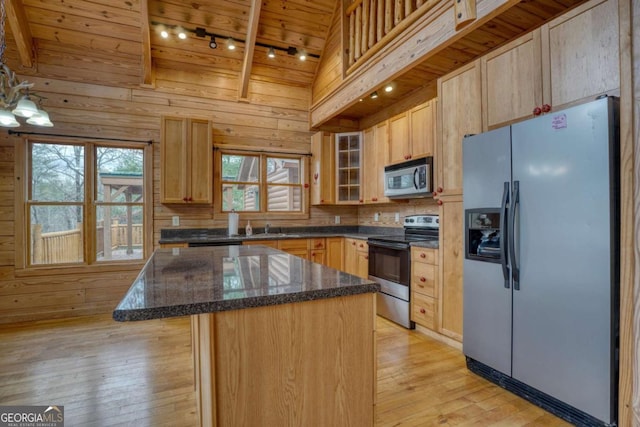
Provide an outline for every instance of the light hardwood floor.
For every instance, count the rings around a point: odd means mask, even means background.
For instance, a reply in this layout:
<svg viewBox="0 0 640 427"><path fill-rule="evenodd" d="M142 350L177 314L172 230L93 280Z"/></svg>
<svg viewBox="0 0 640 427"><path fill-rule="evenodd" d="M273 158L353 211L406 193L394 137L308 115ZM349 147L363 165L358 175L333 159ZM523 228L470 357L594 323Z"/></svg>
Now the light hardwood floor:
<svg viewBox="0 0 640 427"><path fill-rule="evenodd" d="M190 340L189 317L138 322L118 323L105 315L0 327L0 405L65 405L65 426L195 426L197 421L194 392ZM502 389L468 372L460 352L415 332L408 331L380 318L377 325L378 376L376 426L564 426L568 424Z"/></svg>

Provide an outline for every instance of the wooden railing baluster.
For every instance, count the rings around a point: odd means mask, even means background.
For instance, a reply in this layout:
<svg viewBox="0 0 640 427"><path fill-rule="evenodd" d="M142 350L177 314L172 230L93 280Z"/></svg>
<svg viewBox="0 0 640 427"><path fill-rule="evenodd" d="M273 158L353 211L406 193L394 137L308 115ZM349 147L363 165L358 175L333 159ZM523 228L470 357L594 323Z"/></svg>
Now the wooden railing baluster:
<svg viewBox="0 0 640 427"><path fill-rule="evenodd" d="M355 60L355 33L354 35L355 29L355 13L351 13L349 17L349 44L348 61L349 65L354 64Z"/></svg>
<svg viewBox="0 0 640 427"><path fill-rule="evenodd" d="M368 49L369 22L370 4L370 0L363 0L363 11L361 31L362 35L361 36L361 52L364 54Z"/></svg>
<svg viewBox="0 0 640 427"><path fill-rule="evenodd" d="M403 17L403 0L395 0L394 9L394 26L396 26L402 21Z"/></svg>
<svg viewBox="0 0 640 427"><path fill-rule="evenodd" d="M377 4L377 0L370 0L369 28L368 43L368 47L369 49L373 47L377 41L376 36L376 26Z"/></svg>
<svg viewBox="0 0 640 427"><path fill-rule="evenodd" d="M385 22L384 31L385 35L390 32L393 27L393 9L392 0L385 0Z"/></svg>
<svg viewBox="0 0 640 427"><path fill-rule="evenodd" d="M377 36L376 41L380 41L383 37L385 33L384 30L384 0L378 0L377 5L377 15L376 30Z"/></svg>
<svg viewBox="0 0 640 427"><path fill-rule="evenodd" d="M409 16L413 11L412 8L412 4L413 0L404 0L404 16L405 18Z"/></svg>
<svg viewBox="0 0 640 427"><path fill-rule="evenodd" d="M357 62L361 55L361 38L362 34L361 30L362 26L362 5L360 5L356 8L355 15L356 16L355 23L355 47L354 58Z"/></svg>

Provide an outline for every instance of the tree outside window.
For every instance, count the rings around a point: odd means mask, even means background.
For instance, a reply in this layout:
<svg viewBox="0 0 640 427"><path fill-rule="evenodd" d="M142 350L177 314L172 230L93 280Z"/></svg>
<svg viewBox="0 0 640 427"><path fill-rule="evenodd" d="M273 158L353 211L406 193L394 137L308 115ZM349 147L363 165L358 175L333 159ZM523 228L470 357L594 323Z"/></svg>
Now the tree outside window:
<svg viewBox="0 0 640 427"><path fill-rule="evenodd" d="M116 147L92 143L66 144L43 142L32 142L29 146L29 182L26 206L28 222L28 261L29 265L88 264L99 262L121 260L141 260L144 256L144 148Z"/></svg>

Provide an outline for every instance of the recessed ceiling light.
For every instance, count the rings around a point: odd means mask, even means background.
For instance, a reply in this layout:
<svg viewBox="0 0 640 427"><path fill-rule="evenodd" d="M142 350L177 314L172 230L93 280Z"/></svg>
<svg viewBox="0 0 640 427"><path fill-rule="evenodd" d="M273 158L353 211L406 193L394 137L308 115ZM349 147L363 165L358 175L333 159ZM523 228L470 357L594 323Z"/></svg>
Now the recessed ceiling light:
<svg viewBox="0 0 640 427"><path fill-rule="evenodd" d="M168 38L169 34L168 31L164 30L161 30L160 34L162 38Z"/></svg>
<svg viewBox="0 0 640 427"><path fill-rule="evenodd" d="M384 88L385 92L389 92L393 91L393 87L392 85L388 85Z"/></svg>

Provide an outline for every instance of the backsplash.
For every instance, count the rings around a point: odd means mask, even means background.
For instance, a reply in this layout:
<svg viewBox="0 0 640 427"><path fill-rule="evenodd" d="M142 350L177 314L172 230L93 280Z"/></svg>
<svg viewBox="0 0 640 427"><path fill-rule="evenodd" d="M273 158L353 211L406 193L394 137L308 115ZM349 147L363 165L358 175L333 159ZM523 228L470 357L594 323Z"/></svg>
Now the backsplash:
<svg viewBox="0 0 640 427"><path fill-rule="evenodd" d="M439 207L431 197L424 199L411 199L407 201L400 201L389 204L360 206L358 209L358 225L363 226L390 227L402 227L404 218L409 215L422 214L439 214ZM398 220L396 222L396 213ZM376 214L378 219L376 222Z"/></svg>

